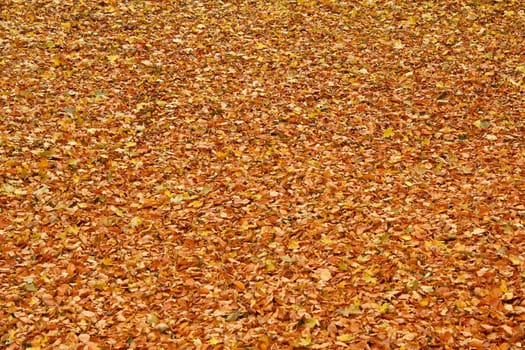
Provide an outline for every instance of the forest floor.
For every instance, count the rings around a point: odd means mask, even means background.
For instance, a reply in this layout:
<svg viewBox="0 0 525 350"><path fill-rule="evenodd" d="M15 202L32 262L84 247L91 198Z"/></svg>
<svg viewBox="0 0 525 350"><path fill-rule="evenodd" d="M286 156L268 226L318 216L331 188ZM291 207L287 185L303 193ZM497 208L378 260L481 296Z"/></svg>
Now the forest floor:
<svg viewBox="0 0 525 350"><path fill-rule="evenodd" d="M515 349L525 346L525 54L524 46L525 14L520 1L336 1L332 0L218 1L27 1L3 0L0 5L0 347L8 349L162 349L420 349L424 348Z"/></svg>

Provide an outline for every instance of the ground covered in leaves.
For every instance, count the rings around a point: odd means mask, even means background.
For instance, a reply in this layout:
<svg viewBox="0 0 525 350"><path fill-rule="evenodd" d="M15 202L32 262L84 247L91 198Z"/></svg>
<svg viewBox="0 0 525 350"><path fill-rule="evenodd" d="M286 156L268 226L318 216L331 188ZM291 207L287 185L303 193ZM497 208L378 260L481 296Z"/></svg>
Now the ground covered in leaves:
<svg viewBox="0 0 525 350"><path fill-rule="evenodd" d="M379 348L520 348L525 342L525 181L524 93L525 87L525 13L519 1L334 1L330 0L222 1L6 1L0 4L0 347L41 349L194 348L206 349Z"/></svg>

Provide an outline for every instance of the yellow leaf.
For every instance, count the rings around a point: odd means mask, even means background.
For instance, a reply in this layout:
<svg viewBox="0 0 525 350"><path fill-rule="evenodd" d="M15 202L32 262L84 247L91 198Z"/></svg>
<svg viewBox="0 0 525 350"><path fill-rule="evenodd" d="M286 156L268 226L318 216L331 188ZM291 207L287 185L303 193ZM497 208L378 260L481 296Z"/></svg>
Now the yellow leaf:
<svg viewBox="0 0 525 350"><path fill-rule="evenodd" d="M390 304L385 302L386 303L381 304L381 306L379 308L379 312L383 314L388 312L390 308Z"/></svg>
<svg viewBox="0 0 525 350"><path fill-rule="evenodd" d="M332 244L333 242L332 240L325 236L324 235L321 239L321 242L324 244Z"/></svg>
<svg viewBox="0 0 525 350"><path fill-rule="evenodd" d="M366 272L363 276L363 279L365 282L375 284L377 282L377 278L374 277L367 273Z"/></svg>
<svg viewBox="0 0 525 350"><path fill-rule="evenodd" d="M26 283L24 287L25 289L25 290L29 291L34 292L38 291L38 288L33 284L35 283L29 282L31 283Z"/></svg>
<svg viewBox="0 0 525 350"><path fill-rule="evenodd" d="M311 341L312 341L310 336L306 336L306 337L300 339L298 343L298 345L303 347L307 347L311 345Z"/></svg>
<svg viewBox="0 0 525 350"><path fill-rule="evenodd" d="M484 120L478 119L473 124L475 127L480 128L486 128L490 127L490 122L488 120Z"/></svg>
<svg viewBox="0 0 525 350"><path fill-rule="evenodd" d="M297 240L294 239L290 241L287 246L289 248L287 249L295 250L299 248L299 244Z"/></svg>
<svg viewBox="0 0 525 350"><path fill-rule="evenodd" d="M59 57L54 57L52 60L54 68L55 67L57 67L61 65L62 63L62 62Z"/></svg>
<svg viewBox="0 0 525 350"><path fill-rule="evenodd" d="M119 55L111 55L107 56L108 61L112 63L113 63L117 60L119 59Z"/></svg>
<svg viewBox="0 0 525 350"><path fill-rule="evenodd" d="M228 156L228 152L216 151L215 154L218 157L216 158L222 159L227 157Z"/></svg>
<svg viewBox="0 0 525 350"><path fill-rule="evenodd" d="M142 219L139 217L136 216L132 218L130 222L130 226L134 228L138 227L142 223Z"/></svg>
<svg viewBox="0 0 525 350"><path fill-rule="evenodd" d="M123 211L120 209L114 206L110 206L109 209L114 212L118 217L119 215L119 217L124 215Z"/></svg>
<svg viewBox="0 0 525 350"><path fill-rule="evenodd" d="M394 135L394 131L393 128L389 127L391 128L387 128L383 133L383 137L385 138L389 138L393 136Z"/></svg>
<svg viewBox="0 0 525 350"><path fill-rule="evenodd" d="M354 338L355 337L351 334L348 333L344 334L343 334L337 337L337 340L341 342L348 342L353 340Z"/></svg>
<svg viewBox="0 0 525 350"><path fill-rule="evenodd" d="M158 322L159 321L157 315L153 314L149 314L147 318L147 322L150 324L154 324Z"/></svg>
<svg viewBox="0 0 525 350"><path fill-rule="evenodd" d="M370 260L370 257L366 255L359 255L357 258L358 261L361 262L366 262Z"/></svg>
<svg viewBox="0 0 525 350"><path fill-rule="evenodd" d="M412 16L407 19L407 23L410 25L414 25L418 22L417 21L416 17Z"/></svg>
<svg viewBox="0 0 525 350"><path fill-rule="evenodd" d="M70 226L65 229L65 232L69 234L75 235L79 233L80 229L78 226L74 225L72 226Z"/></svg>
<svg viewBox="0 0 525 350"><path fill-rule="evenodd" d="M512 264L516 266L520 266L523 262L523 259L521 257L517 256L511 256L513 255L509 256L509 259Z"/></svg>
<svg viewBox="0 0 525 350"><path fill-rule="evenodd" d="M318 326L318 320L315 318L310 318L308 319L307 319L305 323L308 328L314 328L317 324Z"/></svg>
<svg viewBox="0 0 525 350"><path fill-rule="evenodd" d="M209 342L211 345L215 345L220 343L220 340L216 338L214 338L214 337L210 339Z"/></svg>
<svg viewBox="0 0 525 350"><path fill-rule="evenodd" d="M193 201L187 205L190 207L197 208L198 208L202 207L204 202L196 200L198 201Z"/></svg>
<svg viewBox="0 0 525 350"><path fill-rule="evenodd" d="M505 280L502 280L500 284L500 285L499 289L500 287L501 292L506 293L508 291L507 284Z"/></svg>
<svg viewBox="0 0 525 350"><path fill-rule="evenodd" d="M276 268L273 262L271 261L267 261L265 265L266 269L270 272L275 270Z"/></svg>
<svg viewBox="0 0 525 350"><path fill-rule="evenodd" d="M96 280L92 285L92 287L96 290L103 291L101 290L106 290L108 288L107 284L105 280Z"/></svg>

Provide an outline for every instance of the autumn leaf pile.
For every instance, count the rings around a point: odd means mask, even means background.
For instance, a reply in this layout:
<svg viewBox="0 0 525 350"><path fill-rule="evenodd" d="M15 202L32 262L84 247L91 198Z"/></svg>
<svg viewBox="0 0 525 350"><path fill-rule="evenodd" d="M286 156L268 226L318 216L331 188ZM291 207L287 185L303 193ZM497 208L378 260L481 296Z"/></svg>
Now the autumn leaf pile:
<svg viewBox="0 0 525 350"><path fill-rule="evenodd" d="M0 9L0 347L8 349L119 349L123 348L206 349L322 349L521 348L525 342L525 45L525 12L520 1L336 1L332 0L218 1L213 0L147 1L35 1L3 0Z"/></svg>

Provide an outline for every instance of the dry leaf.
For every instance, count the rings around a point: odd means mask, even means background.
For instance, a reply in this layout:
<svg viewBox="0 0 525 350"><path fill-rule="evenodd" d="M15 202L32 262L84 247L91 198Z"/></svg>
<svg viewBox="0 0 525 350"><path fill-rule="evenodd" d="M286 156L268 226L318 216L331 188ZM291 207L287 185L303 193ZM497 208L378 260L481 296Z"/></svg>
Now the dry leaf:
<svg viewBox="0 0 525 350"><path fill-rule="evenodd" d="M523 104L525 73L523 54L523 10L521 1L472 1L464 2L292 0L280 1L28 1L1 1L0 62L0 344L6 348L165 349L220 348L284 349L289 348L507 348L522 341L524 263L523 219L525 214Z"/></svg>

